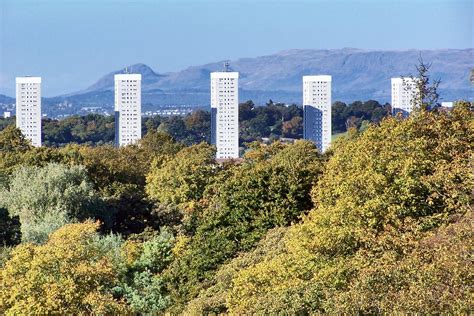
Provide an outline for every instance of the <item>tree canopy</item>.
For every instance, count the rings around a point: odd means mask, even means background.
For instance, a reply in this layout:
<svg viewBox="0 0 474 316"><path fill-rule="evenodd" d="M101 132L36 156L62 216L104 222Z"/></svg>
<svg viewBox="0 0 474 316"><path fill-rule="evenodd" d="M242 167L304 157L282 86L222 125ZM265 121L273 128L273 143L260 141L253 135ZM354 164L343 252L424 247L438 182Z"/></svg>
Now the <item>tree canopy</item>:
<svg viewBox="0 0 474 316"><path fill-rule="evenodd" d="M436 87L425 80L422 102L409 117L391 116L389 106L373 101L334 104L335 131L348 131L321 154L312 142L279 138L298 138L301 131L301 108L272 102L257 108L250 100L240 105L244 155L237 160L215 161L215 147L207 144L209 113L202 111L183 117L146 118L144 138L137 144L119 148L93 140L111 127L109 118L92 116L71 118L70 122L48 123L69 130L45 147L33 148L18 130L10 126L0 132L0 314L332 314L468 314L473 310L472 269L472 202L474 186L472 167L474 136L472 103L458 101L451 111L435 107ZM72 136L77 144L63 142Z"/></svg>
<svg viewBox="0 0 474 316"><path fill-rule="evenodd" d="M100 202L91 184L83 167L79 166L69 167L57 164L49 164L44 167L24 167L13 173L8 189L0 189L0 203L7 209L12 217L18 216L21 224L22 241L31 242L41 242L47 239L49 233L69 222L77 220L83 220L97 214L100 207Z"/></svg>
<svg viewBox="0 0 474 316"><path fill-rule="evenodd" d="M422 250L425 244L449 231L448 244L465 236L464 224L456 224L461 219L469 222L473 178L469 163L472 154L473 134L471 112L461 105L449 113L432 113L424 111L405 120L393 118L383 121L380 126L371 126L364 132L337 144L322 176L312 191L315 208L305 217L303 222L291 228L285 237L286 249L279 255L240 271L233 280L227 303L230 312L270 313L285 310L291 312L366 313L419 312L429 310L443 310L455 313L469 311L469 297L472 293L467 284L466 248L462 246L452 251L461 251L450 258L442 257L433 267ZM430 307L436 284L445 284L444 289L439 289L438 304ZM461 269L447 274L441 271L443 263ZM394 298L403 298L394 305ZM455 288L459 289L454 293L448 292Z"/></svg>
<svg viewBox="0 0 474 316"><path fill-rule="evenodd" d="M124 301L114 299L111 293L107 291L114 283L118 282L116 272L110 258L100 248L95 241L97 237L98 223L86 222L81 224L67 224L53 233L44 245L23 244L16 247L0 272L0 312L7 315L26 314L114 314L127 312L128 308Z"/></svg>

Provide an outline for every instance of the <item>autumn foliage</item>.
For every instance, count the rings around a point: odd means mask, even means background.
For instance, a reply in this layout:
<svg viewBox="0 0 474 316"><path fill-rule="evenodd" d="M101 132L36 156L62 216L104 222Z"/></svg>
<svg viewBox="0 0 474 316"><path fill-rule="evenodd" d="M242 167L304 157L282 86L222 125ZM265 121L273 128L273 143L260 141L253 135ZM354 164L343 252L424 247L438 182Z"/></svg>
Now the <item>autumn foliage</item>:
<svg viewBox="0 0 474 316"><path fill-rule="evenodd" d="M123 301L115 300L109 291L110 287L117 281L117 276L110 258L101 252L94 240L97 236L98 223L87 222L80 224L67 224L50 235L49 241L42 245L23 244L16 247L0 273L0 312L10 315L23 314L98 314L123 313L127 311L127 307Z"/></svg>
<svg viewBox="0 0 474 316"><path fill-rule="evenodd" d="M471 104L459 101L450 112L421 106L407 118L388 117L375 124L365 124L362 130L352 129L322 155L312 143L303 140L290 144L275 142L268 145L253 142L241 160L219 164L214 159L214 148L204 143L186 147L160 132L150 132L140 144L124 148L75 146L55 149L32 149L18 131L10 128L0 135L0 220L4 231L0 256L0 314L217 314L221 313L238 314L468 314L474 310L472 284L473 223L472 204L474 181L472 170L474 125ZM43 228L42 224L59 210L64 215L64 224ZM41 239L28 238L31 227L42 232ZM24 234L20 244L18 233ZM288 130L296 127L285 124Z"/></svg>

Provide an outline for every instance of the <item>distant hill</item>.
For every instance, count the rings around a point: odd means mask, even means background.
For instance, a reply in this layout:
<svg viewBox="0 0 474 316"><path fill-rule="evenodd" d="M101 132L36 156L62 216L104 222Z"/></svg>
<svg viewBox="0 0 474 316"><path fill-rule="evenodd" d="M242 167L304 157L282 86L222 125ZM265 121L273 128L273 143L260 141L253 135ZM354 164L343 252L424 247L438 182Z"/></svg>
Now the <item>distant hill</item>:
<svg viewBox="0 0 474 316"><path fill-rule="evenodd" d="M15 98L10 97L2 94L0 94L0 104L14 104L15 102Z"/></svg>
<svg viewBox="0 0 474 316"><path fill-rule="evenodd" d="M390 78L415 73L420 54L425 62L432 63L431 77L441 79L440 93L443 100L473 99L473 88L469 80L470 72L474 67L474 49L411 50L397 51L365 50L347 48L330 50L288 50L271 55L252 58L242 58L230 62L231 68L240 72L240 100L253 99L258 105L270 100L291 103L301 103L302 76L313 74L330 74L333 78L333 100L349 101L374 99L383 102L390 102ZM190 67L179 72L167 73L158 73L145 64L137 64L126 67L130 73L142 73L142 103L148 108L171 104L180 105L207 106L209 101L210 72L222 70L224 61L219 61L214 63ZM71 110L80 105L90 106L99 105L112 109L113 105L114 74L124 72L117 70L105 75L85 90L45 100L45 108L53 113L57 104L66 102L72 104Z"/></svg>
<svg viewBox="0 0 474 316"><path fill-rule="evenodd" d="M156 73L148 66L144 64L137 64L126 67L126 68L129 73L138 73L142 74L142 84L144 87L148 87L158 82L158 81L165 76ZM114 75L117 74L124 73L125 68L120 70L114 71L101 77L98 81L91 86L85 90L77 93L76 94L95 92L107 90L114 91Z"/></svg>

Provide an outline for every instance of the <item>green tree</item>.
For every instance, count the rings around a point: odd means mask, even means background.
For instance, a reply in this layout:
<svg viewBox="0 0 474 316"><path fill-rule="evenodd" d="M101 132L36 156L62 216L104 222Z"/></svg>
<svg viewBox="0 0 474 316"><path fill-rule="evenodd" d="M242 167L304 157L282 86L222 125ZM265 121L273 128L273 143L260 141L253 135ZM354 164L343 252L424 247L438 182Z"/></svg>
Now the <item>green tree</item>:
<svg viewBox="0 0 474 316"><path fill-rule="evenodd" d="M27 152L33 148L31 144L24 136L19 129L17 129L14 125L10 125L3 129L0 133L0 178L7 174L11 173L20 162L21 164L21 159L19 159L23 153Z"/></svg>
<svg viewBox="0 0 474 316"><path fill-rule="evenodd" d="M442 82L438 79L435 79L431 85L430 82L429 72L431 65L424 62L420 55L419 64L416 66L417 72L416 76L411 75L408 77L415 81L416 89L415 88L416 93L412 101L414 109L425 110L429 110L434 108L438 106L439 95L437 90L439 85Z"/></svg>
<svg viewBox="0 0 474 316"><path fill-rule="evenodd" d="M15 124L15 117L11 117L7 118L3 117L4 118L0 118L0 131L4 130L7 127L11 125L12 126L16 125Z"/></svg>
<svg viewBox="0 0 474 316"><path fill-rule="evenodd" d="M228 295L232 287L232 282L237 273L241 270L259 263L280 254L285 250L284 237L288 227L278 227L269 230L255 248L247 252L244 252L226 264L221 265L212 279L209 287L199 293L199 296L188 303L183 313L192 315L213 314L221 314L227 312L227 303Z"/></svg>
<svg viewBox="0 0 474 316"><path fill-rule="evenodd" d="M254 117L253 111L255 108L255 104L250 100L247 101L239 104L239 122L241 122L249 120Z"/></svg>
<svg viewBox="0 0 474 316"><path fill-rule="evenodd" d="M285 121L282 126L282 136L286 137L295 138L302 138L303 132L303 120L301 117L297 116L288 121Z"/></svg>
<svg viewBox="0 0 474 316"><path fill-rule="evenodd" d="M94 145L113 144L114 136L114 120L113 116L105 116L97 114L87 114L89 115L82 116L74 115L61 120L44 119L42 122L43 128L43 142L45 146L60 147L70 143Z"/></svg>
<svg viewBox="0 0 474 316"><path fill-rule="evenodd" d="M10 217L7 209L0 207L0 247L5 246L12 246L18 244L21 240L20 224L18 216Z"/></svg>
<svg viewBox="0 0 474 316"><path fill-rule="evenodd" d="M76 159L77 163L84 165L96 189L105 203L107 212L103 215L112 218L110 225L105 225L104 229L110 229L125 236L135 233L140 233L147 227L157 228L157 218L152 212L152 204L145 196L145 179L154 159L159 159L164 156L173 155L181 149L182 145L175 142L169 135L154 131L150 131L137 145L117 148L111 146L85 147L80 147L76 150L80 153Z"/></svg>
<svg viewBox="0 0 474 316"><path fill-rule="evenodd" d="M189 134L185 141L187 145L197 144L201 142L210 142L211 117L209 112L201 110L196 110L184 117L184 121L187 133Z"/></svg>
<svg viewBox="0 0 474 316"><path fill-rule="evenodd" d="M115 288L114 291L124 297L134 312L149 314L155 314L164 310L170 303L169 296L161 272L166 268L173 258L172 249L174 245L174 237L168 230L164 229L158 234L156 234L144 240L140 240L141 235L133 235L126 241L122 247L122 253L126 257L127 267L127 271L125 277L120 286Z"/></svg>
<svg viewBox="0 0 474 316"><path fill-rule="evenodd" d="M173 312L179 312L188 301L196 296L202 288L207 286L219 265L233 257L239 251L245 251L253 247L268 230L276 226L284 226L299 220L299 216L312 207L309 193L314 182L321 171L318 151L311 142L299 141L292 145L273 144L256 148L247 156L242 164L225 169L217 177L214 183L208 187L196 212L198 217L196 231L183 250L172 264L166 274L170 281L169 286L174 306Z"/></svg>
<svg viewBox="0 0 474 316"><path fill-rule="evenodd" d="M44 167L23 167L14 173L9 184L9 188L0 191L0 200L4 207L8 209L11 216L18 216L21 224L22 241L29 242L44 242L47 238L48 234L68 222L79 219L83 219L95 216L100 206L100 202L91 184L83 167L69 167L57 164L50 164Z"/></svg>
<svg viewBox="0 0 474 316"><path fill-rule="evenodd" d="M8 152L23 152L28 150L32 148L30 143L24 136L19 129L12 125L10 125L0 132L0 153L4 154Z"/></svg>
<svg viewBox="0 0 474 316"><path fill-rule="evenodd" d="M355 101L348 105L342 102L337 101L332 104L332 133L341 133L346 131L352 127L359 129L361 126L363 121L369 121L373 123L379 123L382 119L390 114L390 107L388 103L383 105L374 100L369 100L364 102L360 101Z"/></svg>
<svg viewBox="0 0 474 316"><path fill-rule="evenodd" d="M184 121L182 117L176 116L171 116L162 122L159 126L157 130L164 133L168 134L174 138L178 140L183 140L186 136L186 126Z"/></svg>
<svg viewBox="0 0 474 316"><path fill-rule="evenodd" d="M182 206L183 208L192 207L193 202L199 201L207 185L211 184L214 176L219 169L215 161L215 149L211 146L204 143L190 147L184 148L173 157L164 157L162 161L155 161L154 166L147 177L146 191L149 197L158 202L164 204L172 204Z"/></svg>

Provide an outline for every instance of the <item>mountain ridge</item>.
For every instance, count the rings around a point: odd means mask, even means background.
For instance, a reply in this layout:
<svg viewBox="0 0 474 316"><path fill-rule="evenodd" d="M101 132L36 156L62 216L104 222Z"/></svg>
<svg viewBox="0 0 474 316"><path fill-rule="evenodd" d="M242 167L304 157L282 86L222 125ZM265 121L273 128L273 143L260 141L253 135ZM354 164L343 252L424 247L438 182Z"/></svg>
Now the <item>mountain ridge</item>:
<svg viewBox="0 0 474 316"><path fill-rule="evenodd" d="M433 64L432 76L441 75L442 84L450 88L459 87L469 88L468 75L470 67L474 67L474 49L408 50L393 51L389 50L373 50L350 48L333 50L294 49L281 51L277 53L253 58L240 58L230 62L232 68L240 73L240 87L245 90L299 91L301 87L301 76L308 74L331 74L334 79L333 90L342 94L350 88L357 89L371 87L375 90L380 90L378 84L366 85L367 81L377 82L377 80L389 82L391 77L414 73L420 53L426 62ZM145 79L152 79L141 83L144 91L157 88L165 90L183 90L194 89L205 90L209 88L209 72L222 70L224 60L197 66L190 66L180 71L160 74L147 67L153 74L153 79L145 73L139 71ZM85 90L92 92L100 80ZM388 96L389 87L385 87L383 95ZM342 83L343 87L337 86L338 81ZM464 69L459 69L460 65L465 65ZM113 89L112 83L107 89ZM445 68L453 66L450 71ZM115 71L108 75L119 73Z"/></svg>
<svg viewBox="0 0 474 316"><path fill-rule="evenodd" d="M469 89L468 75L470 68L474 67L474 49L408 50L395 51L391 50L374 50L351 48L319 50L305 49L292 49L253 58L240 58L230 62L232 68L240 73L240 89L250 91L274 91L297 92L301 91L301 76L311 74L329 74L333 76L333 95L339 99L345 99L344 95L357 95L360 90L359 99L374 99L381 98L388 101L390 93L390 77L413 74L419 57L423 56L425 61L432 64L432 77L441 77L441 89L453 90L462 88ZM143 91L154 89L177 91L182 90L208 90L210 82L209 77L210 72L222 70L224 60L197 66L190 66L180 71L161 74L153 80L141 82Z"/></svg>
<svg viewBox="0 0 474 316"><path fill-rule="evenodd" d="M240 101L252 98L256 104L263 104L271 98L275 101L290 103L301 103L302 75L327 74L332 76L333 101L339 100L346 102L373 99L383 102L390 102L390 78L415 73L419 57L432 65L430 74L433 79L437 78L441 79L439 90L443 100L473 99L473 87L469 80L470 71L474 66L474 48L425 50L412 49L406 50L389 50L346 48L338 49L290 49L267 55L250 58L240 58L230 61L231 68L240 73ZM209 106L210 72L223 70L224 60L190 67L175 72L160 72L143 63L127 66L129 73L142 73L142 102L152 108L172 104L178 105ZM86 89L46 99L46 105L52 113L57 103L66 102L88 106L98 105L113 108L113 96L114 82L113 75L125 72L123 68L104 75Z"/></svg>

